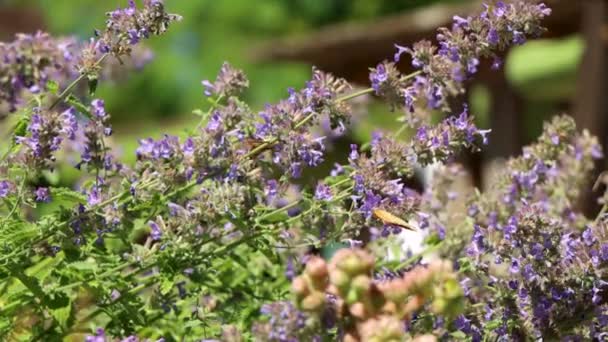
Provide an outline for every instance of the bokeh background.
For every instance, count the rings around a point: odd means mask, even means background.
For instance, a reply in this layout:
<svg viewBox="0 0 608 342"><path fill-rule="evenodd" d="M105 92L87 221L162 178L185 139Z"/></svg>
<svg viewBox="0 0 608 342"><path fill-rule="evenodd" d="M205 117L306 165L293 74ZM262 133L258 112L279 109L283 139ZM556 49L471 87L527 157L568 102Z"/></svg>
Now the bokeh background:
<svg viewBox="0 0 608 342"><path fill-rule="evenodd" d="M190 112L206 105L200 80L213 78L224 60L246 71L252 87L244 96L254 109L284 97L288 87L301 87L309 76L313 64L365 86L367 69L383 59L393 57L393 43L406 45L422 38L433 38L436 26L448 24L454 14L465 16L479 11L482 2L475 0L298 0L165 0L168 10L183 15L184 20L173 27L166 36L148 42L156 57L144 70L130 75L119 83L104 83L97 94L105 99L113 118L117 142L124 147L124 156L133 156L137 138L156 137L166 132L177 134L196 119ZM468 100L479 124L493 129L490 148L481 155L465 157L463 161L473 170L476 183L483 184L485 170L491 161L513 155L539 134L543 121L564 111L574 116L579 124L601 137L604 147L608 134L608 48L608 6L604 0L546 0L555 12L547 24L550 30L544 38L506 52L504 72L489 72L486 67L470 86ZM15 32L33 32L40 29L59 35L76 35L82 39L90 38L94 28L103 28L105 12L126 4L126 0L0 0L0 39L9 41ZM398 113L390 113L386 107L372 104L368 115L355 123L347 140L363 141L377 128L391 129Z"/></svg>

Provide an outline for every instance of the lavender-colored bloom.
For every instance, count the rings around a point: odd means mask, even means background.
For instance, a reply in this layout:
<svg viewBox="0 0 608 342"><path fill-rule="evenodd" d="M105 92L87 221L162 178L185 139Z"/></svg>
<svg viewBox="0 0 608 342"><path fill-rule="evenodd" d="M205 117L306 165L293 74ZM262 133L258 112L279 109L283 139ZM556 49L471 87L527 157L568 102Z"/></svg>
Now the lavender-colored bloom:
<svg viewBox="0 0 608 342"><path fill-rule="evenodd" d="M2 180L1 182L0 180L0 198L4 198L8 196L12 191L13 188L13 184L10 182L6 180Z"/></svg>
<svg viewBox="0 0 608 342"><path fill-rule="evenodd" d="M385 65L381 64L379 64L376 68L375 70L370 73L370 79L372 87L376 92L376 94L380 94L382 85L387 81L389 76Z"/></svg>
<svg viewBox="0 0 608 342"><path fill-rule="evenodd" d="M409 48L401 46L397 44L393 45L397 48L397 51L394 56L394 62L399 62L400 60L401 55L409 50Z"/></svg>
<svg viewBox="0 0 608 342"><path fill-rule="evenodd" d="M517 259L517 258L513 258L512 261L509 271L514 274L516 274L520 272L520 260Z"/></svg>
<svg viewBox="0 0 608 342"><path fill-rule="evenodd" d="M600 246L600 252L599 257L600 255L601 260L605 262L608 261L608 243L605 243Z"/></svg>
<svg viewBox="0 0 608 342"><path fill-rule="evenodd" d="M467 250L467 254L471 256L479 256L484 250L484 235L482 231L480 226L476 225L474 227L474 232L472 238L471 243L468 249Z"/></svg>
<svg viewBox="0 0 608 342"><path fill-rule="evenodd" d="M456 28L463 29L467 29L469 25L470 18L463 18L457 15L453 16L454 27Z"/></svg>
<svg viewBox="0 0 608 342"><path fill-rule="evenodd" d="M499 2L492 6L486 6L486 10L480 16L464 18L455 15L451 29L440 28L437 36L438 48L427 41L418 42L411 48L396 45L395 61L398 61L404 52L410 54L412 58L412 65L423 72L414 83L418 93L426 94L426 105L432 109L440 108L447 110L449 106L447 100L448 96L455 96L463 90L463 83L469 75L476 73L481 57L491 57L496 58L497 52L505 50L511 44L522 44L528 35L535 37L544 31L539 22L551 12L543 3L539 5L531 3L521 2L516 5ZM373 88L379 93L379 85L383 78L378 78L379 68L375 68L370 76ZM408 85L400 85L403 94ZM493 67L498 67L499 63L495 63Z"/></svg>
<svg viewBox="0 0 608 342"><path fill-rule="evenodd" d="M278 182L273 179L266 181L266 185L264 189L264 194L267 198L268 201L273 201L276 197L278 194Z"/></svg>
<svg viewBox="0 0 608 342"><path fill-rule="evenodd" d="M150 235L153 241L157 241L160 240L163 234L163 233L158 223L157 223L153 221L149 221L148 224L151 229L151 235Z"/></svg>
<svg viewBox="0 0 608 342"><path fill-rule="evenodd" d="M297 274L296 273L294 264L293 259L293 257L288 257L287 259L287 263L285 273L286 278L291 281L295 278Z"/></svg>
<svg viewBox="0 0 608 342"><path fill-rule="evenodd" d="M591 227L587 227L583 232L582 236L583 238L584 243L588 246L592 246L595 243L596 239L594 235L593 230Z"/></svg>
<svg viewBox="0 0 608 342"><path fill-rule="evenodd" d="M235 69L228 63L224 62L216 79L214 82L208 80L204 80L200 83L204 86L204 94L208 97L213 95L227 97L239 94L249 86L249 81L241 70Z"/></svg>
<svg viewBox="0 0 608 342"><path fill-rule="evenodd" d="M88 335L85 339L86 342L106 342L106 337L105 332L103 328L98 328L96 331L95 335Z"/></svg>
<svg viewBox="0 0 608 342"><path fill-rule="evenodd" d="M94 99L91 103L91 113L96 117L100 119L104 119L107 115L105 109L105 102L101 99Z"/></svg>
<svg viewBox="0 0 608 342"><path fill-rule="evenodd" d="M355 144L351 144L350 147L349 161L354 161L358 159L359 157L358 146Z"/></svg>
<svg viewBox="0 0 608 342"><path fill-rule="evenodd" d="M335 163L334 166L330 172L330 176L332 177L336 177L345 173L344 167L341 164Z"/></svg>
<svg viewBox="0 0 608 342"><path fill-rule="evenodd" d="M49 202L51 201L50 192L48 188L44 187L39 187L35 192L35 198L37 202Z"/></svg>
<svg viewBox="0 0 608 342"><path fill-rule="evenodd" d="M101 195L100 191L97 187L93 187L89 192L87 198L87 202L90 207L92 207L97 205L102 202L101 201Z"/></svg>
<svg viewBox="0 0 608 342"><path fill-rule="evenodd" d="M315 199L321 201L330 201L333 197L331 188L325 184L319 182L315 190Z"/></svg>
<svg viewBox="0 0 608 342"><path fill-rule="evenodd" d="M139 41L140 40L139 33L137 30L133 29L129 29L127 32L129 44L134 45L136 45Z"/></svg>
<svg viewBox="0 0 608 342"><path fill-rule="evenodd" d="M110 297L112 301L116 301L117 300L121 297L121 294L118 290L114 289L113 289L110 294Z"/></svg>

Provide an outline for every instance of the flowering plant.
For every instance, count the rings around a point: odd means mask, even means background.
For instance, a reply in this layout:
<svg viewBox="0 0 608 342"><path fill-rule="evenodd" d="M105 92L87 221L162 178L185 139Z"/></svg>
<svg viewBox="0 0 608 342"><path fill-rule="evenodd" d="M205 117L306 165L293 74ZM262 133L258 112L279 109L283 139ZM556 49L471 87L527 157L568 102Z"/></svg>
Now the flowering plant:
<svg viewBox="0 0 608 342"><path fill-rule="evenodd" d="M111 146L112 129L103 99L94 98L96 82L114 60L132 64L140 41L164 33L179 16L167 13L161 0L145 0L141 9L131 0L127 7L108 13L107 25L78 50L45 34L18 36L14 42L0 45L0 99L7 107L15 124L10 144L4 147L0 168L0 335L9 340L70 338L91 341L187 340L260 341L333 340L384 341L452 339L479 340L579 339L604 338L607 321L605 262L608 258L608 236L604 214L590 220L576 211L575 203L601 150L595 138L577 131L572 120L563 115L548 123L537 143L525 148L522 156L511 160L488 191L451 191L464 171L452 162L461 150L477 151L488 143L489 130L477 129L466 105L455 104L453 99L464 91L464 84L475 75L484 58L499 68L498 52L544 32L540 22L551 12L545 5L526 2L488 4L478 17L455 17L452 28L439 29L438 46L424 40L411 47L398 46L393 61L385 61L370 70L370 89L356 90L345 80L313 68L311 80L300 90L289 89L286 99L255 112L238 97L250 84L243 72L225 63L215 79L201 82L210 107L195 111L201 121L185 136L141 139L133 166L121 163ZM332 136L345 133L353 110L350 100L370 93L386 101L390 108L402 111L401 129L392 134L375 134L370 144L351 146L351 152L324 179L300 189L294 182L310 169L323 164L331 140L317 135L316 125L328 121ZM418 230L428 250L405 260L391 258L387 251L404 229ZM82 177L77 186L62 186L48 181L58 164L75 157ZM420 193L405 185L417 168L436 164L431 183ZM407 53L417 71L402 76L396 66ZM432 109L454 114L435 124L429 119ZM317 252L342 243L344 248L322 258ZM76 91L83 80L89 81L89 95ZM401 138L407 128L416 132L410 141ZM442 260L425 260L430 249Z"/></svg>

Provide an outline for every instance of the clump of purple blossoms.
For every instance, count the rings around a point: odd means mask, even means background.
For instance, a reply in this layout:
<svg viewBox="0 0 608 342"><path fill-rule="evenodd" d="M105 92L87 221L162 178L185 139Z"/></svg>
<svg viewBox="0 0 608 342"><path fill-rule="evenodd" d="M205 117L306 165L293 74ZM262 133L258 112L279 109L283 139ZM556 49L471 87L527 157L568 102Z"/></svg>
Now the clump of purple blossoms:
<svg viewBox="0 0 608 342"><path fill-rule="evenodd" d="M585 132L577 134L572 118L558 117L546 126L537 143L525 148L523 156L510 160L504 172L498 176L495 187L475 199L474 210L469 211L474 226L471 242L467 249L469 276L469 299L474 303L485 303L487 307L485 316L470 315L460 320L469 322L468 328L458 328L464 332L474 328L488 336L501 336L508 339L547 338L561 339L574 336L580 339L600 338L599 332L606 330L606 321L598 319L606 313L606 301L603 296L605 275L603 247L607 236L605 222L601 219L589 220L576 211L576 203L582 188L589 185L588 176L593 168L593 161L602 155L596 139ZM488 324L497 325L497 331L482 330ZM491 290L481 291L479 286L486 286Z"/></svg>
<svg viewBox="0 0 608 342"><path fill-rule="evenodd" d="M44 32L38 32L34 34L17 34L14 41L8 42L0 42L0 106L0 115L6 112L13 112L27 104L27 100L33 95L40 95L46 93L48 81L52 81L60 86L66 86L83 71L77 64L82 64L85 57L96 58L97 54L91 56L90 45L84 45L74 38L55 38ZM139 69L149 62L152 57L150 50L140 46L134 46L130 54L130 58L121 62L111 61L102 66L96 65L97 61L91 61L95 66L95 71L100 71L102 79L116 79L124 76L125 63L128 69Z"/></svg>
<svg viewBox="0 0 608 342"><path fill-rule="evenodd" d="M85 142L83 150L81 154L81 162L76 166L80 169L83 165L87 165L90 170L111 170L116 167L121 167L112 163L112 156L108 153L109 147L105 146L104 137L108 137L112 135L112 129L109 124L110 115L106 112L105 103L102 99L94 99L89 109L90 117L84 129Z"/></svg>
<svg viewBox="0 0 608 342"><path fill-rule="evenodd" d="M60 148L63 141L66 138L74 140L78 126L74 109L70 108L61 113L37 107L34 108L26 131L27 135L15 137L16 143L23 146L22 153L18 157L22 162L33 170L52 169L55 159L54 153Z"/></svg>
<svg viewBox="0 0 608 342"><path fill-rule="evenodd" d="M353 110L347 100L374 92L392 105L405 105L410 112L425 106L439 109L479 67L480 57L489 57L507 45L541 32L537 22L549 13L543 6L530 4L508 5L498 2L477 19L456 18L453 31L441 31L439 48L423 42L410 50L419 71L409 76L400 75L393 63L383 63L370 73L371 89L353 92L347 81L313 69L312 78L301 90L289 89L287 98L256 113L236 97L249 86L244 73L224 63L215 82L203 82L210 107L186 138L167 135L140 140L136 164L131 169L117 162L106 139L112 133L104 102L99 99L78 108L85 117L84 142L80 165L83 176L78 191L68 188L49 189L6 177L25 174L30 166L40 170L52 167L55 150L75 132L69 114L48 114L42 109L33 114L16 154L9 153L9 162L21 159L25 163L1 163L0 204L13 215L2 221L0 239L2 265L14 272L34 266L40 260L56 263L41 285L54 289L49 298L55 306L64 298L77 298L68 308L75 310L81 294L90 288L91 323L104 320L109 331L138 331L152 327L158 331L204 338L217 337L226 323L236 323L247 334L261 300L274 303L262 306L261 319L251 331L257 340L280 341L315 340L319 334L333 338L349 329L341 314L335 326L309 318L287 301L286 278L295 275L294 259L310 259L319 248L344 241L361 247L390 241L389 233L403 230L372 215L379 208L407 222L414 221L425 236L431 229L456 260L469 303L467 312L452 322L425 305L421 298L441 299L448 289L442 281L432 288L420 286L423 297L397 298L399 303L410 304L411 317L396 316L390 322L399 335L432 332L448 340L457 329L477 340L485 336L506 339L569 337L600 338L606 319L604 264L608 254L604 220L587 221L574 206L595 157L602 155L595 140L585 133L578 135L571 120L562 117L547 126L538 144L525 149L523 157L511 160L496 182L496 187L482 193L471 191L469 209L462 193L454 193L455 180L462 171L453 165L440 170L423 193L406 186L420 167L449 163L463 150L477 151L485 144L488 131L477 128L466 108L436 124L407 121L402 128L414 128L414 138L406 142L399 135L375 134L369 146L352 146L346 165L337 165L326 179L296 187L294 180L325 161L326 141L310 130L321 122L328 122L330 130L345 127ZM81 78L96 70L101 56L123 57L148 34L161 33L174 18L166 14L160 1L146 1L140 11L131 0L128 7L109 13L106 30L95 37L81 59ZM37 307L35 315L58 331L63 316L39 303L48 299L25 287L2 309L17 317L22 306ZM368 276L353 280L353 294L345 292L343 300L374 299ZM32 201L58 201L64 196L68 205L38 218L28 208ZM361 309L396 310L396 306L352 304L352 318L365 316ZM417 262L396 265L383 261L379 267L389 269L386 279L402 273ZM593 303L593 317L580 319L582 303ZM11 241L16 224L37 228L20 231L19 240ZM344 309L337 297L312 297ZM364 329L374 336L384 324L378 321ZM477 34L496 46L473 46ZM222 305L200 304L211 296L221 299ZM444 300L434 300L432 306L452 310ZM90 340L109 340L101 329ZM357 271L358 266L346 261L344 271ZM342 287L339 273L330 278L336 287ZM2 279L28 279L17 273ZM449 290L461 292L453 278ZM278 262L289 260L286 268Z"/></svg>
<svg viewBox="0 0 608 342"><path fill-rule="evenodd" d="M546 5L523 1L506 5L502 0L493 5L486 5L486 10L476 17L463 18L456 16L451 29L441 27L437 36L438 46L433 45L430 41L422 41L415 44L410 48L396 45L398 50L394 58L395 62L399 61L404 52L412 56L412 66L422 72L409 87L401 81L392 62L381 63L373 70L370 77L377 93L398 104L397 97L410 113L414 113L414 103L420 103L431 109L449 110L448 98L464 91L463 83L478 71L482 58L492 58L494 68L501 64L496 54L512 45L522 44L529 37L539 37L544 31L540 22L552 12Z"/></svg>
<svg viewBox="0 0 608 342"><path fill-rule="evenodd" d="M18 34L15 40L7 43L0 41L0 105L7 103L11 112L16 110L18 106L22 105L22 92L37 94L44 90L48 81L56 79L59 74L61 79L72 74L69 62L73 59L70 47L75 43L68 39L56 39L44 32L38 32L32 35L26 34Z"/></svg>
<svg viewBox="0 0 608 342"><path fill-rule="evenodd" d="M267 321L261 321L255 324L252 331L257 341L273 342L271 341L284 342L291 342L307 340L310 341L320 341L319 337L312 333L310 327L307 323L308 318L306 314L300 311L291 302L274 302L276 303L266 304L261 308L262 315L266 317Z"/></svg>
<svg viewBox="0 0 608 342"><path fill-rule="evenodd" d="M125 56L130 56L134 46L141 41L155 35L161 35L165 33L172 22L181 20L180 16L173 14L168 14L165 10L162 0L143 0L143 8L138 8L135 0L129 0L127 8L119 8L107 14L106 26L103 31L96 31L96 37L91 39L90 43L84 48L79 63L78 71L83 74L90 74L94 75L98 73L99 67L98 62L102 55L110 54L119 60Z"/></svg>
<svg viewBox="0 0 608 342"><path fill-rule="evenodd" d="M213 83L208 80L204 80L201 82L205 89L203 93L207 96L213 96L211 95L229 97L233 95L238 95L243 90L249 87L249 81L245 75L241 70L235 69L228 63L226 61L222 66L215 81Z"/></svg>

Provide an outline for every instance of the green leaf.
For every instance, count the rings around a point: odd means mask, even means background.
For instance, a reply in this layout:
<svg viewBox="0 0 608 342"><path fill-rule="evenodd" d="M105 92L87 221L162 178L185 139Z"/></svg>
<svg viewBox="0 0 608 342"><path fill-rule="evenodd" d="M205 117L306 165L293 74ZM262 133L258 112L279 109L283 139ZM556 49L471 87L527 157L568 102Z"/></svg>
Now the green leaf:
<svg viewBox="0 0 608 342"><path fill-rule="evenodd" d="M282 210L284 211L277 212L271 215L265 216L267 215L263 215L264 217L262 221L260 222L268 223L272 223L285 221L285 220L289 219L289 215L288 215L286 210Z"/></svg>
<svg viewBox="0 0 608 342"><path fill-rule="evenodd" d="M98 265L93 261L79 261L71 263L66 267L77 269L76 270L82 271L95 272L98 270Z"/></svg>
<svg viewBox="0 0 608 342"><path fill-rule="evenodd" d="M96 77L89 77L88 81L88 85L89 95L93 96L95 93L97 89L98 83L98 78Z"/></svg>
<svg viewBox="0 0 608 342"><path fill-rule="evenodd" d="M79 112L81 113L88 118L91 119L92 117L87 106L82 103L78 98L73 95L69 95L66 100L67 103L72 106Z"/></svg>
<svg viewBox="0 0 608 342"><path fill-rule="evenodd" d="M52 80L49 80L46 85L47 90L51 93L53 94L57 94L59 90L59 86L58 83Z"/></svg>
<svg viewBox="0 0 608 342"><path fill-rule="evenodd" d="M492 331L496 329L502 325L502 320L498 319L495 319L485 324L484 329L487 331Z"/></svg>
<svg viewBox="0 0 608 342"><path fill-rule="evenodd" d="M29 123L30 119L29 116L22 116L16 124L14 130L13 128L14 136L25 136L27 131L27 127Z"/></svg>
<svg viewBox="0 0 608 342"><path fill-rule="evenodd" d="M64 330L68 328L70 324L69 323L73 320L72 309L72 301L68 299L67 305L56 309L49 310L51 314L55 320L61 327Z"/></svg>
<svg viewBox="0 0 608 342"><path fill-rule="evenodd" d="M192 115L193 114L197 116L204 117L206 113L204 112L200 109L196 109L192 111Z"/></svg>
<svg viewBox="0 0 608 342"><path fill-rule="evenodd" d="M74 202L84 204L87 200L86 196L79 192L71 190L71 189L63 187L59 187L55 188L51 188L51 196L56 200L64 201L69 202Z"/></svg>
<svg viewBox="0 0 608 342"><path fill-rule="evenodd" d="M162 280L159 288L161 293L161 294L166 295L171 292L171 291L174 287L174 283L175 283L174 279L165 278L163 279Z"/></svg>
<svg viewBox="0 0 608 342"><path fill-rule="evenodd" d="M455 331L450 334L450 336L454 337L454 338L463 340L466 339L466 334L464 332L460 331Z"/></svg>

